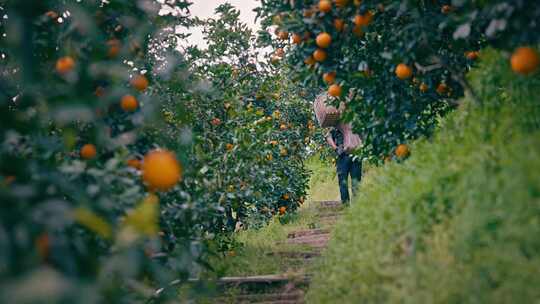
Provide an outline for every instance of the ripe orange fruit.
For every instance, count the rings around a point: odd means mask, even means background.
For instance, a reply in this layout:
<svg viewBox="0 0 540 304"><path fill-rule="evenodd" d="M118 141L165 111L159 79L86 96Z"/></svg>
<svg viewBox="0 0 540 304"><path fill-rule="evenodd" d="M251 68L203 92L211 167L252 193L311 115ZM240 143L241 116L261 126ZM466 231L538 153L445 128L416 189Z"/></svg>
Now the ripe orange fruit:
<svg viewBox="0 0 540 304"><path fill-rule="evenodd" d="M399 64L398 64L395 70L395 73L398 78L402 80L404 80L412 77L413 73L412 68L407 65L403 63Z"/></svg>
<svg viewBox="0 0 540 304"><path fill-rule="evenodd" d="M530 47L520 47L516 49L511 57L511 67L514 72L520 74L525 75L529 75L535 72L538 68L540 64L540 58L537 51Z"/></svg>
<svg viewBox="0 0 540 304"><path fill-rule="evenodd" d="M328 72L323 74L323 81L329 85L334 83L336 78L336 72L332 71L333 72Z"/></svg>
<svg viewBox="0 0 540 304"><path fill-rule="evenodd" d="M287 207L283 206L279 208L279 213L280 215L284 215L286 212L286 208Z"/></svg>
<svg viewBox="0 0 540 304"><path fill-rule="evenodd" d="M373 13L372 13L369 11L368 11L364 14L355 15L354 22L357 26L361 26L364 27L369 25L372 21L373 17Z"/></svg>
<svg viewBox="0 0 540 304"><path fill-rule="evenodd" d="M165 150L154 150L147 153L144 158L142 164L142 178L150 190L166 191L170 189L182 179L182 170L180 165L175 156L172 152Z"/></svg>
<svg viewBox="0 0 540 304"><path fill-rule="evenodd" d="M284 131L284 130L288 129L287 128L286 124L281 124L280 126L280 130Z"/></svg>
<svg viewBox="0 0 540 304"><path fill-rule="evenodd" d="M280 31L278 34L279 39L284 40L288 40L289 36L288 32L284 31Z"/></svg>
<svg viewBox="0 0 540 304"><path fill-rule="evenodd" d="M60 74L66 74L70 72L74 69L75 65L75 62L73 58L69 56L64 56L66 57L59 58L56 63L56 71Z"/></svg>
<svg viewBox="0 0 540 304"><path fill-rule="evenodd" d="M97 154L97 150L94 144L86 144L82 146L80 150L80 154L81 158L88 160L93 159Z"/></svg>
<svg viewBox="0 0 540 304"><path fill-rule="evenodd" d="M294 35L293 33L292 40L294 44L299 44L301 43L303 39L301 35L296 33Z"/></svg>
<svg viewBox="0 0 540 304"><path fill-rule="evenodd" d="M141 161L139 159L133 158L128 160L127 159L126 165L130 167L139 170L141 167Z"/></svg>
<svg viewBox="0 0 540 304"><path fill-rule="evenodd" d="M143 75L138 75L134 77L133 77L130 82L133 87L137 90L141 92L147 89L147 88L149 84L148 79Z"/></svg>
<svg viewBox="0 0 540 304"><path fill-rule="evenodd" d="M341 8L343 8L347 6L349 2L349 0L335 0L336 7Z"/></svg>
<svg viewBox="0 0 540 304"><path fill-rule="evenodd" d="M443 14L447 14L451 12L453 10L452 6L448 5L444 5L443 7L442 5L441 11Z"/></svg>
<svg viewBox="0 0 540 304"><path fill-rule="evenodd" d="M478 58L479 54L479 52L477 51L468 51L470 52L466 52L465 57L466 55L467 59L472 60L476 60Z"/></svg>
<svg viewBox="0 0 540 304"><path fill-rule="evenodd" d="M318 6L320 11L326 13L330 12L332 8L332 4L331 1L327 0L320 0Z"/></svg>
<svg viewBox="0 0 540 304"><path fill-rule="evenodd" d="M134 96L130 95L126 95L122 97L120 107L126 112L133 112L137 110L138 106L138 102L136 98Z"/></svg>
<svg viewBox="0 0 540 304"><path fill-rule="evenodd" d="M336 84L332 84L328 89L328 94L331 96L336 97L340 97L342 93L342 89L340 85Z"/></svg>
<svg viewBox="0 0 540 304"><path fill-rule="evenodd" d="M306 65L310 65L311 66L315 64L316 62L313 56L311 56L307 57L304 61L304 62Z"/></svg>
<svg viewBox="0 0 540 304"><path fill-rule="evenodd" d="M313 56L313 57L316 61L321 62L325 61L327 58L327 52L322 49L318 49L314 51Z"/></svg>
<svg viewBox="0 0 540 304"><path fill-rule="evenodd" d="M360 6L362 1L363 0L354 0L353 2L355 6Z"/></svg>
<svg viewBox="0 0 540 304"><path fill-rule="evenodd" d="M341 32L344 30L345 24L344 20L339 18L334 20L334 26L336 30L336 31Z"/></svg>
<svg viewBox="0 0 540 304"><path fill-rule="evenodd" d="M395 154L398 158L402 158L407 157L410 153L409 147L405 144L399 144L395 150Z"/></svg>
<svg viewBox="0 0 540 304"><path fill-rule="evenodd" d="M230 143L227 143L226 145L226 149L227 151L231 151L234 147L234 145Z"/></svg>
<svg viewBox="0 0 540 304"><path fill-rule="evenodd" d="M425 93L426 92L428 91L429 87L428 88L427 84L423 83L421 83L420 88L419 86L421 92Z"/></svg>
<svg viewBox="0 0 540 304"><path fill-rule="evenodd" d="M112 39L108 41L107 40L108 51L107 55L109 56L107 57L113 58L117 57L121 50L121 42L117 39Z"/></svg>
<svg viewBox="0 0 540 304"><path fill-rule="evenodd" d="M332 39L331 35L326 32L322 32L324 33L320 33L316 38L316 44L321 48L328 48L330 45L332 41Z"/></svg>
<svg viewBox="0 0 540 304"><path fill-rule="evenodd" d="M437 88L436 90L438 94L442 95L447 92L448 88L448 86L446 84L442 83L440 83Z"/></svg>

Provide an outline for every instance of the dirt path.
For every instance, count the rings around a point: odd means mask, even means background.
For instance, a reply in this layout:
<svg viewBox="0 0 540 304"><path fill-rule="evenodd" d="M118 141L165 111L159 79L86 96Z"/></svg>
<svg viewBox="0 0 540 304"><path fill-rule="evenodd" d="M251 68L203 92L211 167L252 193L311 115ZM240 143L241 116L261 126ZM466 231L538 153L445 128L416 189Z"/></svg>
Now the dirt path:
<svg viewBox="0 0 540 304"><path fill-rule="evenodd" d="M311 264L318 258L330 239L330 233L334 225L342 213L342 207L340 203L335 201L324 201L322 202L314 202L317 212L318 228L300 230L289 233L287 239L280 243L286 247L291 244L301 245L304 251L278 251L267 254L273 256L278 256L289 261L291 265L296 265L294 273L286 273L239 277L225 277L220 279L219 283L227 295L216 299L215 303L247 303L270 304L289 304L304 303L305 292L309 286L310 278L309 269Z"/></svg>

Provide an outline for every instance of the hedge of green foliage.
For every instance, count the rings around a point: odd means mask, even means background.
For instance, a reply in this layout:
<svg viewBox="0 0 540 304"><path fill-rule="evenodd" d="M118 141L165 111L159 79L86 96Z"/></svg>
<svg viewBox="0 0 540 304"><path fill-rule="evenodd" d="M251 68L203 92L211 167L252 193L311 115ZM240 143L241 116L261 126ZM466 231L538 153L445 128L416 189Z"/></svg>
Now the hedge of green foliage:
<svg viewBox="0 0 540 304"><path fill-rule="evenodd" d="M308 294L309 303L531 303L540 298L540 176L540 77L523 78L510 73L506 55L489 50L482 53L480 67L470 73L469 78L484 105L474 106L467 100L463 101L459 110L445 118L432 139L419 141L412 145L412 156L403 163L392 163L372 171L364 178L359 196L335 231L331 242Z"/></svg>

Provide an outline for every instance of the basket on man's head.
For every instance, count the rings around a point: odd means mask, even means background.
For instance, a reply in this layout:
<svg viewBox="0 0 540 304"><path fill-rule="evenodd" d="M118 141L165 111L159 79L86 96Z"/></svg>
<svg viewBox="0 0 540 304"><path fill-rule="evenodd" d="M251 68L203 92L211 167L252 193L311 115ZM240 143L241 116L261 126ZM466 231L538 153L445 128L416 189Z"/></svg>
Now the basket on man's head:
<svg viewBox="0 0 540 304"><path fill-rule="evenodd" d="M314 109L316 118L321 127L334 127L342 133L344 138L344 149L348 154L362 145L361 139L358 134L353 133L351 123L341 123L340 120L341 113L345 110L345 104L341 101L339 108L337 108L329 104L329 97L326 92L318 95L314 102Z"/></svg>
<svg viewBox="0 0 540 304"><path fill-rule="evenodd" d="M316 118L318 122L321 127L333 127L337 125L342 111L342 105L344 108L344 103L341 103L339 109L333 106L329 102L329 97L326 92L318 95L314 102L314 110Z"/></svg>

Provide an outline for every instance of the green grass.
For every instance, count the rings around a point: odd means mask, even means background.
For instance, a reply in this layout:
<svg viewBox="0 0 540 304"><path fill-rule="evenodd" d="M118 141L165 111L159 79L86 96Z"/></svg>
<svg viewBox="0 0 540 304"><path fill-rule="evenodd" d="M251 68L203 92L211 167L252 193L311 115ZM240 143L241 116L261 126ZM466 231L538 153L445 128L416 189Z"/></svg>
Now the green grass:
<svg viewBox="0 0 540 304"><path fill-rule="evenodd" d="M370 170L363 179L360 194L334 231L329 247L319 265L307 297L308 303L535 303L540 297L540 172L540 76L525 78L511 74L507 58L489 49L482 54L481 66L470 73L470 79L484 106L474 106L470 100L465 99L459 109L444 119L433 138L417 141L411 145L412 156L402 164L394 163Z"/></svg>
<svg viewBox="0 0 540 304"><path fill-rule="evenodd" d="M314 209L307 206L300 209L296 215L291 215L290 222L283 224L276 218L263 228L241 231L235 234L234 239L240 246L232 250L228 256L219 258L213 261L213 264L218 267L221 273L226 276L264 275L269 274L276 274L294 271L295 267L283 259L278 256L268 254L280 251L301 251L305 249L300 246L293 246L282 243L287 240L287 235L294 230L307 229L314 221Z"/></svg>
<svg viewBox="0 0 540 304"><path fill-rule="evenodd" d="M307 167L312 173L310 177L308 197L308 201L326 201L339 200L339 191L335 166L323 161L316 155L307 161Z"/></svg>

